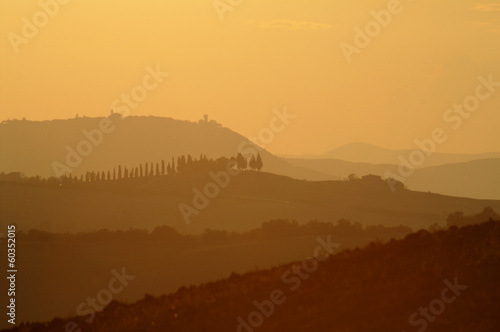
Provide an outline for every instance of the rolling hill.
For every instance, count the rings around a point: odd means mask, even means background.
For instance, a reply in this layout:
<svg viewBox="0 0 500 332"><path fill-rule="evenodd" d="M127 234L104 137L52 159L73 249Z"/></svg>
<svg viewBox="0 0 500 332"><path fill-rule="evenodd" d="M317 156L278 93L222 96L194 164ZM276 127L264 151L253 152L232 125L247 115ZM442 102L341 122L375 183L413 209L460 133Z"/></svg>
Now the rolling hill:
<svg viewBox="0 0 500 332"><path fill-rule="evenodd" d="M213 122L191 122L158 117L122 117L116 113L104 118L79 118L38 122L34 121L10 121L0 123L0 172L21 172L28 176L40 175L45 177L58 176L66 169L75 177L88 171L107 171L119 165L133 167L145 162L157 162L188 154L197 157L204 153L208 158L231 157L242 151L247 157L259 151L263 159L264 171L310 181L318 181L343 179L352 173L360 175L372 174L381 175L391 172L398 175L399 155L407 158L412 150L389 150L362 143L349 144L322 155L305 158L284 158L276 156L263 149L257 147L246 138ZM500 158L500 153L470 154L453 154L433 153L404 184L412 190L436 192L447 195L486 199L500 199L500 186L494 184L500 181L500 173L496 171ZM81 155L78 151L86 153Z"/></svg>
<svg viewBox="0 0 500 332"><path fill-rule="evenodd" d="M218 194L209 199L203 193L215 180L206 173L158 177L147 182L143 179L129 179L77 185L34 185L0 182L0 224L14 223L22 230L36 229L57 232L91 231L100 229L125 230L131 227L151 229L163 225L175 226L180 232L188 234L199 233L208 228L242 232L258 227L262 221L277 219L294 219L302 223L312 220L335 221L343 218L369 225L397 226L401 224L416 229L426 228L435 223L443 224L449 214L458 211L471 214L482 210L488 206L500 212L500 200L480 200L452 197L429 193L404 190L392 191L385 181L326 181L310 182L263 172L246 171L231 177L228 185L224 188L219 187ZM188 224L180 209L181 204L196 209L198 213L187 213ZM206 204L200 206L201 195L205 197Z"/></svg>
<svg viewBox="0 0 500 332"><path fill-rule="evenodd" d="M381 244L374 243L362 249L340 251L331 237L321 238L310 249L312 258L266 270L247 273L242 275L232 274L229 278L197 286L183 287L171 294L158 297L146 295L143 300L128 305L113 300L101 313L63 319L58 318L46 323L27 324L9 331L57 331L79 327L88 331L252 331L431 331L465 331L488 332L497 330L500 325L498 298L500 294L498 283L500 276L500 222L492 221L482 224L432 233L422 231L409 235L402 240ZM323 253L334 253L327 259Z"/></svg>
<svg viewBox="0 0 500 332"><path fill-rule="evenodd" d="M311 155L295 156L295 158L318 159L336 159L358 163L385 164L399 164L399 156L403 156L407 158L413 149L407 149L395 150L383 148L366 143L354 142L342 146L320 155ZM431 157L427 159L423 167L427 167L447 164L452 163L458 163L471 161L481 159L500 158L500 152L496 152L472 154L455 154L434 152ZM416 144L414 149L420 149ZM289 158L294 158L294 156L285 156Z"/></svg>
<svg viewBox="0 0 500 332"><path fill-rule="evenodd" d="M103 230L89 233L69 234L52 233L37 231L17 232L16 241L18 252L17 259L23 268L17 279L18 287L16 294L18 321L46 321L58 316L76 315L80 303L109 283L112 268L118 271L122 268L137 278L113 299L134 303L143 298L145 293L156 296L174 292L184 285L197 285L228 277L233 273L244 273L264 268L269 268L302 259L310 255L310 248L315 245L317 237L330 235L342 240L342 249L355 248L376 240L385 242L393 238L400 238L412 232L410 228L400 226L389 228L381 226L363 227L359 224L340 221L335 223L310 222L303 226L283 219L264 222L261 227L246 233L232 233L209 229L199 236L183 236L168 226L161 226L150 232L138 229L114 232ZM9 323L3 319L0 323L0 329L9 327ZM1 279L0 288L6 286L7 279ZM0 296L1 301L8 301L5 293ZM6 248L2 247L0 251L6 255Z"/></svg>
<svg viewBox="0 0 500 332"><path fill-rule="evenodd" d="M428 191L445 195L461 197L467 197L481 199L500 199L500 158L495 158L491 159L481 159L465 162L446 164L437 166L417 168L412 175L404 178L404 183L409 189L419 191ZM344 179L350 174L355 174L359 176L370 174L385 176L388 174L397 178L400 174L397 165L385 164L375 164L355 162L351 162L334 159L296 159L286 158L288 162L299 167L311 169L323 173L328 174L333 178L339 178Z"/></svg>
<svg viewBox="0 0 500 332"><path fill-rule="evenodd" d="M88 171L105 171L121 165L131 167L147 162L157 162L188 154L197 157L203 154L210 158L227 157L236 156L239 151L246 155L259 152L264 163L263 170L301 179L322 180L330 176L292 165L266 151L258 148L246 138L228 129L211 122L190 122L161 117L122 117L115 113L108 117L92 118L76 118L63 120L41 121L18 120L0 123L0 172L21 172L28 176L39 175L45 177L60 176L54 169L54 163L69 167L75 177ZM74 168L70 163L76 164ZM75 154L80 156L80 160Z"/></svg>

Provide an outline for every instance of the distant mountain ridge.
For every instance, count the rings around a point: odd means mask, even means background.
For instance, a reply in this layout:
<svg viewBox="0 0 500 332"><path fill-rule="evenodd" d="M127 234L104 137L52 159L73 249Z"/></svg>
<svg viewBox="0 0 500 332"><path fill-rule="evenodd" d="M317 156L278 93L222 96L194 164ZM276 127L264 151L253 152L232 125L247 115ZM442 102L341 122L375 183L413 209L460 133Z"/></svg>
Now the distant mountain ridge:
<svg viewBox="0 0 500 332"><path fill-rule="evenodd" d="M409 189L419 191L428 191L441 194L460 197L468 197L482 199L500 199L500 158L492 158L488 159L482 159L465 162L453 163L435 166L418 168L409 176L404 178L404 183ZM364 175L371 174L382 176L389 174L394 177L399 176L399 172L398 165L392 164L376 164L351 162L335 159L296 159L288 158L287 161L294 165L328 174L334 178L346 179L351 174L355 174L359 177Z"/></svg>
<svg viewBox="0 0 500 332"><path fill-rule="evenodd" d="M414 150L419 149L416 145L414 149L391 150L366 143L355 142L344 145L320 155L300 155L296 156L290 155L283 155L283 157L296 159L300 158L307 159L337 159L345 161L360 163L383 164L398 164L400 155L406 158ZM500 158L500 152L494 152L474 154L455 154L434 152L425 162L421 167L426 167L442 165L452 163L456 163L465 162L482 159L496 158Z"/></svg>

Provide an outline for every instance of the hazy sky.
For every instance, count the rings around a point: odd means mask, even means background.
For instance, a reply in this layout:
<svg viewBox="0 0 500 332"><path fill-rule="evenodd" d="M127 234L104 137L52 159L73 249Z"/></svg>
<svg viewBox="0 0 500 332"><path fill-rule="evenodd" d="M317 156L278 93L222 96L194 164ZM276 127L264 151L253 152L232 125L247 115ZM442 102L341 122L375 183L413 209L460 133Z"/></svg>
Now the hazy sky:
<svg viewBox="0 0 500 332"><path fill-rule="evenodd" d="M475 93L479 75L500 82L500 1L436 0L402 0L398 6L392 1L359 0L355 1L241 0L220 0L221 4L233 3L232 10L224 12L222 21L211 0L144 0L140 1L106 0L66 1L45 23L38 0L0 1L1 46L0 66L0 120L25 117L30 120L71 118L76 115L101 116L109 114L112 102L144 81L147 66L170 73L130 114L163 116L194 121L206 113L225 126L247 136L253 136L270 123L273 108L286 106L289 112L298 116L266 147L273 153L321 153L346 143L360 141L391 148L413 148L414 140L429 137L433 129L440 126L448 135L448 140L437 147L442 152L475 152L500 151L500 86L493 92L455 129L442 117L449 108ZM370 12L389 8L394 10L389 23L373 33L369 45L352 54L349 64L340 46L343 42L354 46L355 26L362 29L374 19ZM38 32L29 31L23 18L33 23L33 15L39 22Z"/></svg>

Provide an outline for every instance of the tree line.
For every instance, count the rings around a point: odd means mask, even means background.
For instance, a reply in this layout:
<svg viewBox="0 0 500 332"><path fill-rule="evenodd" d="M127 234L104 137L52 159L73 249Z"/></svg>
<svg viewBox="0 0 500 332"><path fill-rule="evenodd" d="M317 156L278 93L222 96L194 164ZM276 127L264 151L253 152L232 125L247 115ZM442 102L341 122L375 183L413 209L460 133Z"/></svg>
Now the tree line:
<svg viewBox="0 0 500 332"><path fill-rule="evenodd" d="M138 166L130 168L126 166L119 165L110 170L104 171L88 171L78 177L71 174L62 175L59 179L55 177L44 178L39 176L31 177L25 177L21 172L0 173L0 181L11 182L22 182L32 184L54 184L77 183L86 183L108 181L114 181L126 179L145 178L190 174L220 170L226 168L229 163L239 170L251 170L260 171L264 165L260 154L253 155L248 159L244 157L240 152L237 155L229 158L225 157L220 157L216 159L209 159L206 155L201 154L198 159L194 158L189 154L180 156L169 161L162 160L158 162L146 162L142 163Z"/></svg>

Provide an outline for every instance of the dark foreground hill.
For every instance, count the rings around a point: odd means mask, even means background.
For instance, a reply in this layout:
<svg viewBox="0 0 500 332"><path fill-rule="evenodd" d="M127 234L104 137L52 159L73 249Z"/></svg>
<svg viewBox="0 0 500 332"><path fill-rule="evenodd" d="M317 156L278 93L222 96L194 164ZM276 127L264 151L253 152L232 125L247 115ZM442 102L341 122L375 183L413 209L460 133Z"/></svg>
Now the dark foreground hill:
<svg viewBox="0 0 500 332"><path fill-rule="evenodd" d="M18 322L46 321L56 317L77 316L79 304L89 296L95 296L113 277L111 270L126 269L127 273L136 277L121 292L114 294L113 299L123 302L134 302L144 298L144 294L158 296L174 292L180 287L186 285L198 285L229 277L233 273L244 273L286 264L309 257L318 237L330 235L341 241L343 249L361 247L375 240L388 241L394 238L402 238L413 231L406 227L363 226L340 219L336 224L312 221L304 225L282 219L264 222L260 228L244 233L232 233L215 230L207 230L200 236L182 235L166 225L150 231L135 229L114 232L103 230L89 233L65 234L34 231L16 233L17 259L20 265L16 283L20 285L16 291ZM0 281L0 289L9 289L6 279ZM0 320L0 329L10 327L9 322ZM0 299L7 301L7 291ZM7 257L6 245L1 253Z"/></svg>
<svg viewBox="0 0 500 332"><path fill-rule="evenodd" d="M500 324L499 280L500 276L500 223L492 221L483 224L433 233L422 231L409 235L402 240L381 244L372 244L361 250L346 250L325 259L326 250L339 251L333 238L320 240L310 251L315 259L282 266L273 269L239 275L233 274L230 278L196 287L182 288L175 293L157 298L149 296L134 304L124 304L113 301L92 319L90 315L65 320L55 319L49 323L25 325L13 331L64 331L73 331L78 327L85 331L337 331L498 331Z"/></svg>

